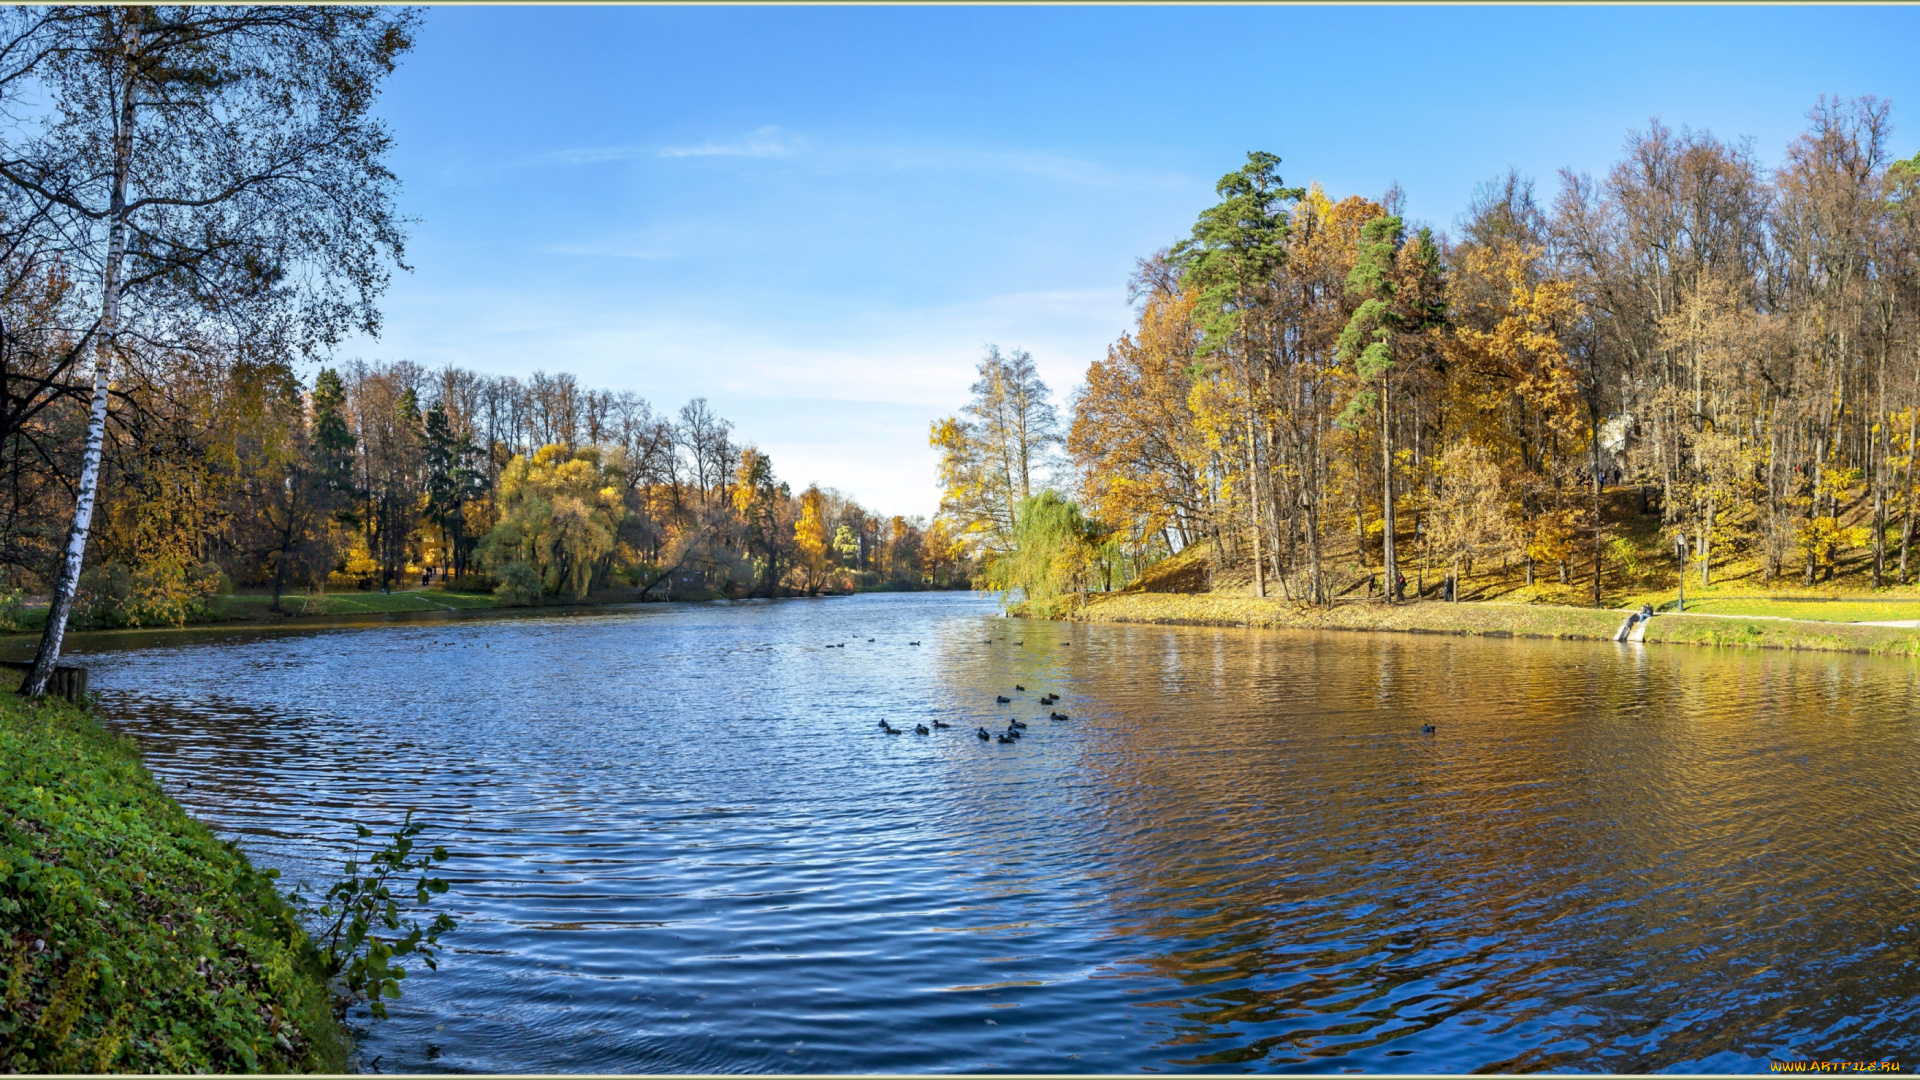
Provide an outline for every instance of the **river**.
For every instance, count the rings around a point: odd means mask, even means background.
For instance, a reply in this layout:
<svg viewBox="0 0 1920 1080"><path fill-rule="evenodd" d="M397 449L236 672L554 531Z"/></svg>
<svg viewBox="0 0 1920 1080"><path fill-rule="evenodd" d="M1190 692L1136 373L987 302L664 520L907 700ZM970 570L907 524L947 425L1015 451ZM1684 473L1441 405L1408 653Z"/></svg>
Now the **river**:
<svg viewBox="0 0 1920 1080"><path fill-rule="evenodd" d="M168 792L263 863L318 884L344 855L353 822L389 823L411 808L454 853L444 905L460 920L437 973L419 972L362 1042L364 1063L380 1071L692 1072L1766 1070L1768 1058L1911 1059L1920 991L1914 943L1920 750L1915 664L1862 657L1427 636L1065 624L1009 620L971 594L899 594L362 627L97 638L82 647L107 711L135 739ZM979 740L1014 716L1030 724L1018 743Z"/></svg>

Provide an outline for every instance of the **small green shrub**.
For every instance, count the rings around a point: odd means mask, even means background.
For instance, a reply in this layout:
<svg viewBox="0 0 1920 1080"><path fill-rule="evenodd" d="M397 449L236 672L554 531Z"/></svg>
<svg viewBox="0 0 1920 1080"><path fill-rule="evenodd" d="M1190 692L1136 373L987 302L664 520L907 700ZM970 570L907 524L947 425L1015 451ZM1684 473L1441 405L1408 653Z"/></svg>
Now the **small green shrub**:
<svg viewBox="0 0 1920 1080"><path fill-rule="evenodd" d="M387 1018L385 999L398 999L407 970L397 961L415 955L430 969L436 969L440 936L457 928L454 919L442 912L424 927L418 919L433 896L447 892L447 881L430 875L434 863L448 859L444 846L416 852L416 839L424 827L414 822L410 811L405 820L363 864L355 855L346 861L343 878L326 889L321 903L316 905L296 891L290 899L297 909L321 925L314 937L330 982L336 989L335 1014L341 1018L352 1005L365 1000L374 1018ZM359 840L375 835L365 825L355 825ZM416 871L420 875L409 888L399 880ZM401 898L410 892L414 901L410 907Z"/></svg>
<svg viewBox="0 0 1920 1080"><path fill-rule="evenodd" d="M498 573L499 583L493 593L505 604L511 606L528 606L540 604L545 594L538 573L527 562L517 560L504 564Z"/></svg>
<svg viewBox="0 0 1920 1080"><path fill-rule="evenodd" d="M18 632L30 629L32 625L28 609L25 604L22 590L15 588L0 588L0 632Z"/></svg>

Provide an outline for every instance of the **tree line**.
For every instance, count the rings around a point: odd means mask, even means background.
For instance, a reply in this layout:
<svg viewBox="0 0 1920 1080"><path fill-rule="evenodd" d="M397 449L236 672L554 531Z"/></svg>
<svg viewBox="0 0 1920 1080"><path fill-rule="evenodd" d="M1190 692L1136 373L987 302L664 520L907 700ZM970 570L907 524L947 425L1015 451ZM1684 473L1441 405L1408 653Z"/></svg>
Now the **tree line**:
<svg viewBox="0 0 1920 1080"><path fill-rule="evenodd" d="M943 514L986 561L1041 592L1087 586L1103 555L1143 564L1204 541L1213 567L1246 577L1253 592L1327 604L1342 587L1336 565L1381 571L1383 598L1440 591L1478 559L1517 562L1529 587L1546 574L1600 602L1602 566L1636 557L1608 532L1605 498L1624 492L1659 521L1673 557L1706 580L1732 557L1754 559L1764 580L1790 575L1810 585L1855 562L1873 587L1912 580L1920 394L1920 157L1895 158L1888 102L1822 98L1776 168L1763 167L1750 145L1652 122L1600 178L1564 170L1550 199L1514 170L1478 188L1452 235L1405 221L1397 188L1376 199L1285 185L1275 155L1258 153L1224 177L1187 237L1140 261L1132 285L1137 321L1087 372L1065 424L1026 403L1039 381L990 354L968 410L935 426L931 439L942 454ZM1031 492L1022 455L1030 448L1061 451L1060 491ZM1031 509L1043 558L1020 550L1023 506Z"/></svg>
<svg viewBox="0 0 1920 1080"><path fill-rule="evenodd" d="M770 592L854 584L945 582L957 565L940 529L871 512L829 489L791 493L759 449L735 444L731 426L697 399L675 417L656 416L644 400L537 373L524 382L389 363L325 366L344 339L380 331L379 297L406 254L388 131L372 112L380 90L412 45L420 12L406 7L236 5L0 8L0 483L0 604L18 617L23 596L47 596L46 628L23 692L42 693L72 617L96 623L180 621L231 584L272 589L389 586L422 569L523 602L617 586L645 595L685 570L709 588Z"/></svg>

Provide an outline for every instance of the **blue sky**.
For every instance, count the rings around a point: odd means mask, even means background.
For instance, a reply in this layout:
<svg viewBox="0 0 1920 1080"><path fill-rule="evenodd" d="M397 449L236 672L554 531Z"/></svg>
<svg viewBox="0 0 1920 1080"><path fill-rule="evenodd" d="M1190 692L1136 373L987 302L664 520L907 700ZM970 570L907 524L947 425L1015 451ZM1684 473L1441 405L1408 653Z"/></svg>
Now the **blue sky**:
<svg viewBox="0 0 1920 1080"><path fill-rule="evenodd" d="M1820 93L1892 98L1899 156L1920 150L1920 9L1900 7L473 7L434 8L383 101L412 230L409 274L396 275L380 340L351 342L344 354L515 374L570 370L589 385L636 390L666 410L702 394L796 486L830 484L885 512L931 514L937 501L927 422L960 406L984 344L1029 348L1061 401L1131 319L1123 289L1135 259L1184 235L1220 177L1256 148L1280 154L1288 183L1321 182L1336 197L1402 185L1411 217L1449 227L1477 183L1517 165L1551 197L1559 168L1604 173L1628 133L1652 118L1752 140L1763 163L1774 164Z"/></svg>

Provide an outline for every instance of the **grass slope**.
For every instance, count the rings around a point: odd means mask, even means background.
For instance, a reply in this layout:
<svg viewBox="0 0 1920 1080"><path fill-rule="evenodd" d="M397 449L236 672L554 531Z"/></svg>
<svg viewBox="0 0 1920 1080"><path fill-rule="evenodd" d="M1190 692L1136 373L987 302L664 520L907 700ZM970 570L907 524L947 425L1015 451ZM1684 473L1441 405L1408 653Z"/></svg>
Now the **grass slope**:
<svg viewBox="0 0 1920 1080"><path fill-rule="evenodd" d="M159 789L129 742L104 730L91 716L62 702L31 705L0 689L0 1070L32 1072L344 1071L348 1043L329 1012L329 994L318 975L317 958L273 883Z"/></svg>
<svg viewBox="0 0 1920 1080"><path fill-rule="evenodd" d="M1133 593L1092 594L1084 605L1064 603L1028 614L1076 621L1281 628L1417 632L1610 641L1621 625L1625 612L1542 604L1420 602L1389 606L1379 603L1352 602L1323 608L1269 598L1209 594ZM1773 619L1724 618L1689 614L1662 614L1653 620L1645 635L1646 642L1860 652L1893 655L1920 655L1920 630L1844 623Z"/></svg>
<svg viewBox="0 0 1920 1080"><path fill-rule="evenodd" d="M1567 590L1556 581L1530 589L1489 572L1472 579L1464 594L1483 598L1453 604L1429 600L1391 606L1358 598L1358 590L1328 608L1252 593L1250 583L1229 572L1209 572L1206 545L1196 545L1152 566L1122 592L1068 598L1016 610L1032 616L1103 622L1419 632L1570 639L1612 640L1628 610L1646 601L1671 608L1673 592L1633 593L1619 608L1602 609L1546 601L1543 596ZM1860 624L1920 618L1920 596L1902 597L1889 590L1861 596L1830 587L1781 595L1752 595L1755 582L1735 581L1701 591L1690 584L1686 614L1662 614L1651 623L1644 638L1647 642L1920 655L1920 629Z"/></svg>

